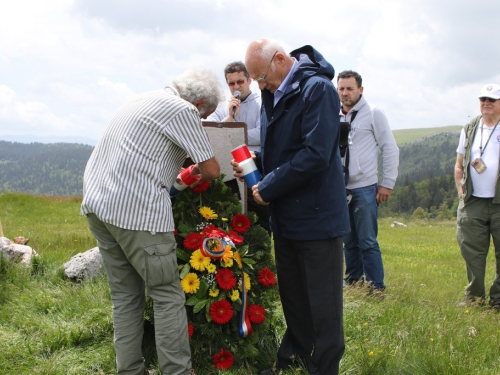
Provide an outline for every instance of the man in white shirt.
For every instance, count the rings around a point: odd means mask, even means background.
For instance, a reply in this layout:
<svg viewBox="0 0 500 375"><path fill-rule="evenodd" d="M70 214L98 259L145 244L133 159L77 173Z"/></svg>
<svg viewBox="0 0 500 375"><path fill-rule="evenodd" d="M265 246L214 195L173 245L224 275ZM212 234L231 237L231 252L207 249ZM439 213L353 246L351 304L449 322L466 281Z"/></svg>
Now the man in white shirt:
<svg viewBox="0 0 500 375"><path fill-rule="evenodd" d="M457 154L457 159L455 167L455 179L460 201L457 212L457 229L456 234L461 253L466 263L468 282L465 292L465 299L457 305L463 306L472 301L480 301L486 297L485 284L486 262L492 236L495 249L496 263L496 277L489 290L489 304L494 308L500 308L500 211L500 183L498 179L500 150L500 84L487 84L481 90L479 96L480 111L482 115L478 116L465 126L461 133Z"/></svg>

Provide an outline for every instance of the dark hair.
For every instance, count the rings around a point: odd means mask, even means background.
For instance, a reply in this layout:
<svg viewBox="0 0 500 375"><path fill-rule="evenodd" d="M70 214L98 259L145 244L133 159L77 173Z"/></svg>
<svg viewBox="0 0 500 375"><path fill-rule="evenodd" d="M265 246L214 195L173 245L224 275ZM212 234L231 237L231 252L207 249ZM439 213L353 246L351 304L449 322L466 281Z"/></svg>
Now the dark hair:
<svg viewBox="0 0 500 375"><path fill-rule="evenodd" d="M350 70L346 70L338 74L337 83L340 78L349 78L354 77L357 83L358 87L358 88L362 86L362 78L357 72Z"/></svg>
<svg viewBox="0 0 500 375"><path fill-rule="evenodd" d="M224 72L226 80L227 80L227 74L232 73L243 72L246 78L250 78L250 76L243 62L239 61L238 61L228 64L224 70Z"/></svg>

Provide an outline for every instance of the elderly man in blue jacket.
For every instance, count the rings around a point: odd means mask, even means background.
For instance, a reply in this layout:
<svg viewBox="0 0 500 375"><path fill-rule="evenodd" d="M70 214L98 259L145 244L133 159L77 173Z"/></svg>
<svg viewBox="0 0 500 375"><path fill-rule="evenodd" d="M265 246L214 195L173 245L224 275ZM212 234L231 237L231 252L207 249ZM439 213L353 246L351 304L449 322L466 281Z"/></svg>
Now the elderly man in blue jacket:
<svg viewBox="0 0 500 375"><path fill-rule="evenodd" d="M271 40L262 39L251 42L246 52L246 66L252 78L257 81L262 92L261 129L261 152L255 152L255 161L263 176L262 180L252 187L254 199L260 204L270 205L271 227L273 232L280 296L287 325L287 329L279 349L277 368L261 372L267 374L301 364L306 366L310 374L338 374L340 360L344 351L343 314L343 265L342 236L350 231L344 181L339 150L339 97L331 81L334 77L334 68L312 46L305 46L287 54L281 45ZM236 177L242 177L242 170L237 163L232 162Z"/></svg>

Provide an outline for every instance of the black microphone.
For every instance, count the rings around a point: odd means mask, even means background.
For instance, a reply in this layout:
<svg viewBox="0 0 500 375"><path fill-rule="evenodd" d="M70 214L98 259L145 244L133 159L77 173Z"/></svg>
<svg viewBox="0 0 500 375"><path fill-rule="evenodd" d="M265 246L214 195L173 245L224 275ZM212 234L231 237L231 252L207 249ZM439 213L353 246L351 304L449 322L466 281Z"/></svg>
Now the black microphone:
<svg viewBox="0 0 500 375"><path fill-rule="evenodd" d="M233 94L237 99L239 99L241 94L240 91L236 90L235 90ZM234 106L232 110L232 116L234 120L235 118L236 106Z"/></svg>

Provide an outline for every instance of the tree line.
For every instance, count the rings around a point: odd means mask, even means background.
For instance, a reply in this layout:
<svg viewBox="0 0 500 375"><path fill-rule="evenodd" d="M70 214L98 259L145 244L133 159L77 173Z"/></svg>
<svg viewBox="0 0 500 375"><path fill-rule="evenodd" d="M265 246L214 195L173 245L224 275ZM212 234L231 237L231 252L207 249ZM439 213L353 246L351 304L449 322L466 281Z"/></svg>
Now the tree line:
<svg viewBox="0 0 500 375"><path fill-rule="evenodd" d="M458 203L453 173L459 136L458 132L437 134L400 146L400 160L398 181L389 201L380 206L380 216L412 216L415 212L423 218L429 217L452 218L455 214ZM14 142L0 141L0 193L7 191L49 195L81 196L84 169L93 149L92 146L73 143L54 143L50 144L34 143L26 144ZM379 172L383 169L379 157Z"/></svg>

